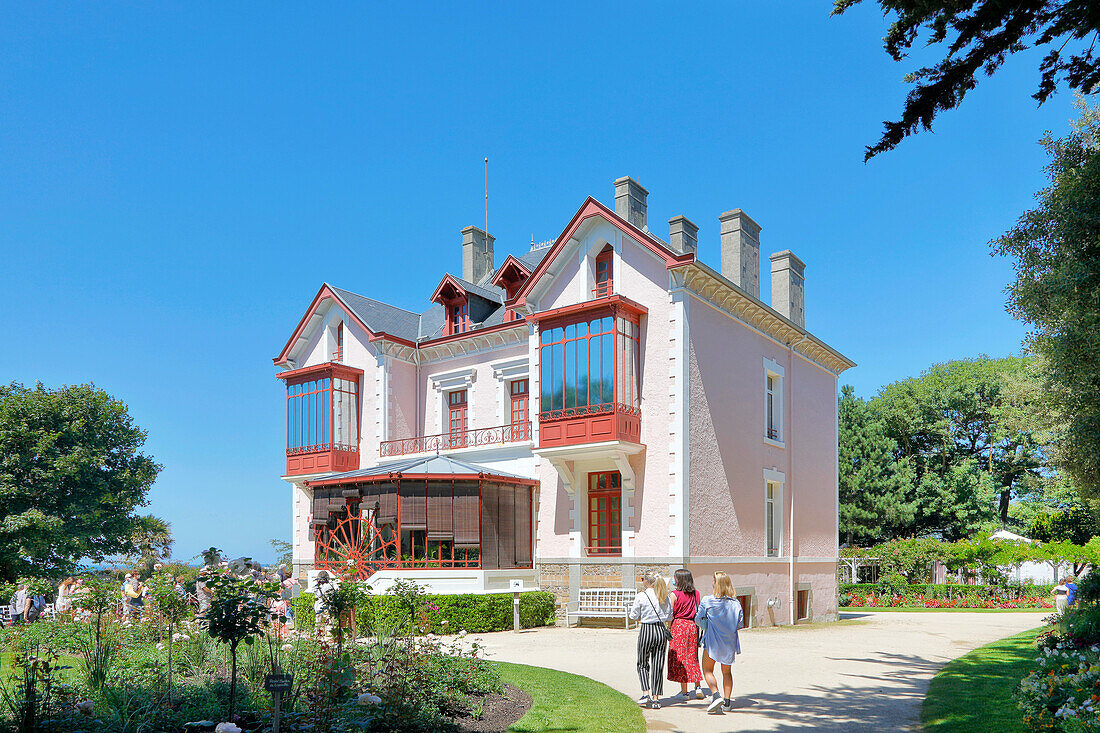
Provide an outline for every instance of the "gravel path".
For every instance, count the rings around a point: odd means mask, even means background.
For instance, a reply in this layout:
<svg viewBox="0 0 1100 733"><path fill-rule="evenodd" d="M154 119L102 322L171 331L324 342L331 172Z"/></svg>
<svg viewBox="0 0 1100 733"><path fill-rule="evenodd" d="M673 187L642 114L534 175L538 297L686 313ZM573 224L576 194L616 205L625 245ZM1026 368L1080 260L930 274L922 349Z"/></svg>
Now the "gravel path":
<svg viewBox="0 0 1100 733"><path fill-rule="evenodd" d="M742 652L734 666L736 711L722 715L706 715L704 701L665 705L659 710L645 710L649 731L711 732L716 731L784 731L804 729L839 732L916 730L922 701L932 676L947 662L978 646L1041 625L1044 614L1029 612L1010 613L850 613L840 623L744 630L741 637ZM482 635L490 658L558 669L599 680L635 698L641 693L635 670L636 632L619 629L559 628ZM678 684L666 682L665 697L680 691Z"/></svg>

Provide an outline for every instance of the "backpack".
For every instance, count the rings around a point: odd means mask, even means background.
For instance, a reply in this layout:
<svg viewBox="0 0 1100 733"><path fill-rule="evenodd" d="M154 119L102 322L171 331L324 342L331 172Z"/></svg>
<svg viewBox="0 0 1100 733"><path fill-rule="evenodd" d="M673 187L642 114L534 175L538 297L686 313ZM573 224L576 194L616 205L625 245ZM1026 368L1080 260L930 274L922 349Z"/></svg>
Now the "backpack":
<svg viewBox="0 0 1100 733"><path fill-rule="evenodd" d="M42 610L37 604L32 602L31 606L27 611L25 620L30 621L36 621L41 616Z"/></svg>

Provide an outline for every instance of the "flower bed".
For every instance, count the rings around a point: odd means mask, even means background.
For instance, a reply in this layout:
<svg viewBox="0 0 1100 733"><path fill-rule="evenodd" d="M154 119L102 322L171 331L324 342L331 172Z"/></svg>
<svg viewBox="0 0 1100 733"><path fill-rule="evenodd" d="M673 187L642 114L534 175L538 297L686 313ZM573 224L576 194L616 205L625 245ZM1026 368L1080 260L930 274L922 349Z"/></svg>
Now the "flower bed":
<svg viewBox="0 0 1100 733"><path fill-rule="evenodd" d="M1087 731L1100 731L1100 645L1083 646L1071 638L1052 635L1041 641L1034 671L1022 680L1015 696L1024 715L1023 719L1026 726L1032 731L1065 731L1072 733Z"/></svg>
<svg viewBox="0 0 1100 733"><path fill-rule="evenodd" d="M922 594L883 596L874 594L864 595L850 593L842 595L840 604L844 607L892 608L939 608L943 609L960 608L991 609L1040 609L1053 608L1053 600L1048 596L1025 596L1018 598L983 598L975 596L960 596L952 598L942 598L928 597Z"/></svg>

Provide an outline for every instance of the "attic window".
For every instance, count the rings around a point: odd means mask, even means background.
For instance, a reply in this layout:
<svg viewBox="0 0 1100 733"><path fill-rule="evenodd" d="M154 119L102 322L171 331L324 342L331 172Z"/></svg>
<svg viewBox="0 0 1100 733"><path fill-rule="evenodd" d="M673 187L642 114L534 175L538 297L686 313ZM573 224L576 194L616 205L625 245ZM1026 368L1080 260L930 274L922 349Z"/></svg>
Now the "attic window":
<svg viewBox="0 0 1100 733"><path fill-rule="evenodd" d="M464 333L472 328L469 318L468 311L468 305L466 301L460 301L453 304L449 307L449 333L452 334Z"/></svg>
<svg viewBox="0 0 1100 733"><path fill-rule="evenodd" d="M613 276L613 251L609 245L597 256L595 263L595 287L593 291L594 296L598 298L608 296L612 294Z"/></svg>

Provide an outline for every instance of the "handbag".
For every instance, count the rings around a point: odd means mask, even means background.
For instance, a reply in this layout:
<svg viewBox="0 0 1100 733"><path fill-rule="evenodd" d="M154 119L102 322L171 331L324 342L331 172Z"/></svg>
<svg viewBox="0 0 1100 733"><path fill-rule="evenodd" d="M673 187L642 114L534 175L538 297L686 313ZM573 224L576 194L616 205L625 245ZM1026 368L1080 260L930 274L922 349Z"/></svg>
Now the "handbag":
<svg viewBox="0 0 1100 733"><path fill-rule="evenodd" d="M658 613L652 598L647 592L643 591L643 592L657 616L663 632L662 636L665 643L671 642L673 636L668 626L665 622L661 621Z"/></svg>

